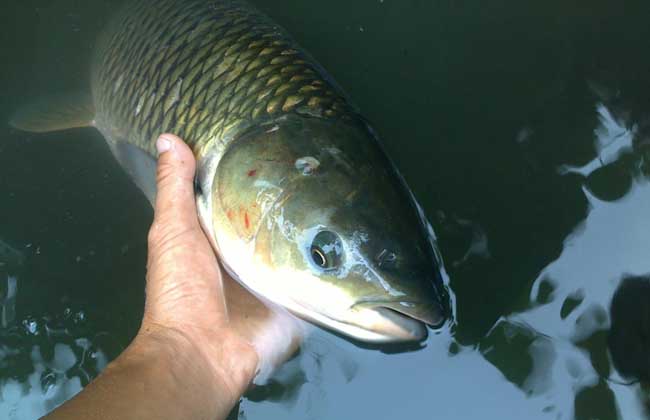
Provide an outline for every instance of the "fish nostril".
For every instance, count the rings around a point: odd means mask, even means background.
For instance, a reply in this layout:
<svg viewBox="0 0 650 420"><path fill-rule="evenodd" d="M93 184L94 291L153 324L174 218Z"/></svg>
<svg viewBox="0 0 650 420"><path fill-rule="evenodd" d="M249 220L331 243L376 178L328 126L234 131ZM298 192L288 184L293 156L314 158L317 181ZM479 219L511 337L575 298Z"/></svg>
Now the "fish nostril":
<svg viewBox="0 0 650 420"><path fill-rule="evenodd" d="M386 268L394 266L397 259L397 255L393 252L387 249L383 249L375 258L377 263L380 268Z"/></svg>

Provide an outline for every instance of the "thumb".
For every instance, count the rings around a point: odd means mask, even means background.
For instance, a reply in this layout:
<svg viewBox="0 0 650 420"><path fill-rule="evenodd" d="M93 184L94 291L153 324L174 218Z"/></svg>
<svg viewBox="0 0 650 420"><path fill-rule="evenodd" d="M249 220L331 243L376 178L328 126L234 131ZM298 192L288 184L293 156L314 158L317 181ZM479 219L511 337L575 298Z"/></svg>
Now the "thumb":
<svg viewBox="0 0 650 420"><path fill-rule="evenodd" d="M226 308L218 262L209 243L200 226L197 213L194 190L195 159L191 150L179 137L163 133L155 143L159 154L157 176L157 191L153 223L149 232L145 312L148 325L158 325L186 330L190 326L201 329L207 321L210 329L220 325L227 319Z"/></svg>
<svg viewBox="0 0 650 420"><path fill-rule="evenodd" d="M194 193L195 158L191 150L179 137L169 134L162 134L156 143L159 155L157 174L157 191L155 207L154 224L160 226L164 226L169 229L174 230L178 229L178 232L165 232L172 236L188 230L199 228Z"/></svg>

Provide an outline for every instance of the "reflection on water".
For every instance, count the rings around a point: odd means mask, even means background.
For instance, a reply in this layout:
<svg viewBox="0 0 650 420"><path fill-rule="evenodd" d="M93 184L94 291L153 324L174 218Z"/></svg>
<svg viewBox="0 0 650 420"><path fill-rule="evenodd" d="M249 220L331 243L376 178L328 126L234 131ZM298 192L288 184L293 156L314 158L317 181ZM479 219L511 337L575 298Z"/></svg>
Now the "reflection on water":
<svg viewBox="0 0 650 420"><path fill-rule="evenodd" d="M0 386L0 396L2 403L0 410L0 415L8 419L31 419L44 415L79 392L87 382L87 378L98 373L106 364L106 360L101 352L88 353L87 348L81 356L95 359L92 364L84 360L78 361L76 353L88 346L87 340L79 339L75 351L70 347L63 344L56 344L52 360L45 360L38 346L33 346L31 350L29 360L23 362L32 366L33 371L26 375L4 380ZM7 365L4 369L15 369L16 365L12 364L10 359L18 350L3 346L0 350L0 356ZM84 370L82 365L91 366L90 373ZM24 343L20 348L20 352L24 352ZM81 373L75 372L75 369L84 371Z"/></svg>
<svg viewBox="0 0 650 420"><path fill-rule="evenodd" d="M645 233L650 225L645 215L650 211L650 184L639 180L625 198L615 203L602 202L589 194L591 210L586 220L564 241L564 249L559 258L544 269L535 282L531 294L533 308L506 316L501 322L518 326L528 335L534 334L535 338L527 344L532 360L531 374L524 381L532 396L546 399L552 408L571 407L576 395L601 387L609 388L609 377L620 380L610 366L605 345L606 333L610 325L608 309L613 294L625 273L640 274L650 272L650 261L647 257L647 251L650 247L650 238ZM605 400L600 400L601 407L609 412L620 412L623 418L636 418L640 416L638 404L628 404L634 387L614 387ZM641 305L631 310L645 311Z"/></svg>
<svg viewBox="0 0 650 420"><path fill-rule="evenodd" d="M327 67L374 124L436 229L456 299L457 324L429 337L424 348L399 352L365 349L320 330L309 338L299 353L266 385L251 391L232 416L244 419L401 418L606 419L648 418L648 367L650 243L650 164L650 34L648 2L594 0L588 9L576 2L458 2L256 0L257 4L284 25ZM0 415L26 419L44 412L74 393L123 349L137 329L142 306L146 231L152 217L145 201L120 172L96 133L85 130L36 136L0 128L0 221L0 258L0 303L3 315L0 333ZM8 115L19 102L47 91L75 89L84 81L91 40L115 2L98 0L90 2L32 0L5 6L14 60L5 64L10 75L0 107L0 115Z"/></svg>
<svg viewBox="0 0 650 420"><path fill-rule="evenodd" d="M83 310L75 311L67 307L62 314L38 318L30 317L4 325L0 331L0 417L8 419L32 419L43 415L73 396L107 365L108 359L100 347L101 335L88 329ZM21 279L11 277L18 284Z"/></svg>
<svg viewBox="0 0 650 420"><path fill-rule="evenodd" d="M625 277L650 273L650 265L647 252L650 247L650 222L647 217L650 207L650 185L643 171L643 150L633 150L633 144L640 144L637 125L615 119L605 104L601 103L595 107L601 124L594 130L596 157L582 167L560 167L561 174L578 173L585 179L584 194L589 204L588 216L565 238L560 256L544 268L533 283L530 294L531 307L502 317L490 335L510 330L508 346L517 346L529 353L528 374L520 385L531 397L547 401L549 413L558 412L565 416L573 414L565 411L575 406L575 417L587 417L586 410L603 418L638 418L644 415L638 396L640 388L623 380L611 366L606 345L607 332L610 328L609 304L616 292L619 302L630 287L630 280L621 281ZM609 336L614 359L627 366L646 343L644 337L650 334L650 324L642 322L650 306L650 300L635 299L636 305L618 309L619 323ZM642 378L645 373L637 368L625 368L622 373ZM599 183L590 182L593 174L607 170ZM504 371L511 369L506 360L500 358ZM620 314L624 314L628 322L621 325ZM617 194L612 194L612 187L619 189ZM647 352L642 360L647 363ZM635 345L624 346L625 341ZM623 290L616 291L621 283Z"/></svg>
<svg viewBox="0 0 650 420"><path fill-rule="evenodd" d="M15 320L15 312L17 289L17 277L8 275L5 279L2 279L2 298L0 301L0 327L7 328Z"/></svg>
<svg viewBox="0 0 650 420"><path fill-rule="evenodd" d="M30 419L42 416L73 396L108 364L108 358L100 348L103 334L88 325L84 310L66 306L62 313L50 313L40 316L28 315L21 319L16 316L19 294L22 299L29 298L22 289L21 276L24 272L27 252L21 252L0 239L0 417L8 419ZM41 254L38 249L34 254Z"/></svg>
<svg viewBox="0 0 650 420"><path fill-rule="evenodd" d="M8 328L13 322L15 318L15 313L17 290L17 279L15 273L22 266L24 259L24 255L19 251L0 239L0 328Z"/></svg>

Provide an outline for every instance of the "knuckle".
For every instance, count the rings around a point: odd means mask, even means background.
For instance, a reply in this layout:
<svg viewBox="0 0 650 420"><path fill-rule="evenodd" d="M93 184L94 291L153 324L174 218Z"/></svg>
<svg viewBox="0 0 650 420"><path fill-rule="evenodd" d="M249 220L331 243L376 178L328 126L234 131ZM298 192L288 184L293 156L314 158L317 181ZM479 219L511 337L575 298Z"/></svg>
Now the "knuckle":
<svg viewBox="0 0 650 420"><path fill-rule="evenodd" d="M174 226L164 225L159 222L154 222L148 234L148 247L151 253L158 255L161 255L172 249L182 247L189 241L193 241L197 233L196 228L192 226Z"/></svg>
<svg viewBox="0 0 650 420"><path fill-rule="evenodd" d="M176 169L173 164L164 162L160 162L157 169L157 181L159 185L166 185L172 183L176 177Z"/></svg>

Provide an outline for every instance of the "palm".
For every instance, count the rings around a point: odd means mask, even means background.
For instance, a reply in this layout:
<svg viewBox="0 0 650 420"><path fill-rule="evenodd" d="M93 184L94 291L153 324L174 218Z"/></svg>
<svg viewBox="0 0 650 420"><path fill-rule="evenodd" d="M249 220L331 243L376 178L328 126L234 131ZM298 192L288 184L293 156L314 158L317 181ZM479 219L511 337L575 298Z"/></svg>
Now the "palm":
<svg viewBox="0 0 650 420"><path fill-rule="evenodd" d="M258 353L261 373L265 376L294 353L300 343L301 331L299 323L281 311L271 310L229 276L223 274L210 245L203 232L192 219L186 225L191 227L178 233L174 227L179 221L177 217L173 224L155 224L150 234L147 292L147 314L150 322L174 328L182 332L204 349L209 349L222 339L224 332L234 335L253 345Z"/></svg>
<svg viewBox="0 0 650 420"><path fill-rule="evenodd" d="M216 257L208 240L199 224L194 194L195 159L192 152L182 140L175 136L164 135L174 151L162 155L158 165L154 223L149 234L149 249L145 317L143 325L152 325L174 330L181 333L195 345L211 360L238 359L240 350L250 354L251 344L257 353L258 365L262 375L267 375L278 365L286 360L298 347L301 337L301 324L283 311L275 311L264 305L229 276L223 275Z"/></svg>

